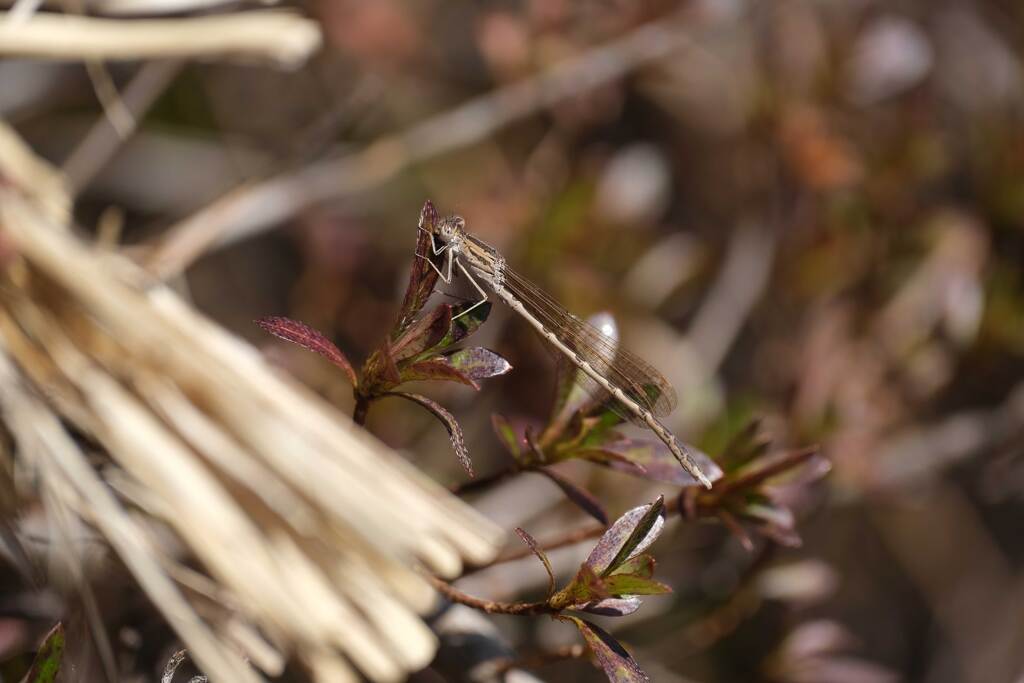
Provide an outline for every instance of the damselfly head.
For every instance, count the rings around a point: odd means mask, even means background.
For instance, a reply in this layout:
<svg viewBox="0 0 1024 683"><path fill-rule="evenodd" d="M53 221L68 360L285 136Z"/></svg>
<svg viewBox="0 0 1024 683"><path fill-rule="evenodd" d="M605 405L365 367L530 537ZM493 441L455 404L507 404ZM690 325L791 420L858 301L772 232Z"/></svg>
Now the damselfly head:
<svg viewBox="0 0 1024 683"><path fill-rule="evenodd" d="M462 234L465 228L465 220L460 216L452 215L442 218L437 225L437 235L442 241L446 243L450 241L455 237Z"/></svg>

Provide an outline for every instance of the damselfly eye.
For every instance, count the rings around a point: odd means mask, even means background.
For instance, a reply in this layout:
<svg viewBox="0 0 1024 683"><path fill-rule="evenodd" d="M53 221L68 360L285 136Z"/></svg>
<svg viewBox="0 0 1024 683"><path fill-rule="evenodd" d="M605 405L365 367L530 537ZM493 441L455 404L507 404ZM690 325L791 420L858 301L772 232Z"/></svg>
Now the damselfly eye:
<svg viewBox="0 0 1024 683"><path fill-rule="evenodd" d="M441 238L446 240L449 239L455 235L458 229L461 229L464 225L464 220L458 216L449 216L441 221L439 227L439 231Z"/></svg>

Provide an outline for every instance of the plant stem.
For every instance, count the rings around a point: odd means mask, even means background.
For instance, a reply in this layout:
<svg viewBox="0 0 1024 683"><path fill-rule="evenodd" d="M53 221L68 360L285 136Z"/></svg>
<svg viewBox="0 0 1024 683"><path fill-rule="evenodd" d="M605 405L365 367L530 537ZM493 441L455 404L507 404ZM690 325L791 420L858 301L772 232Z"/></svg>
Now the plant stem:
<svg viewBox="0 0 1024 683"><path fill-rule="evenodd" d="M353 413L353 421L357 424L364 427L368 412L370 403L370 399L363 395L357 393L356 398L356 402Z"/></svg>
<svg viewBox="0 0 1024 683"><path fill-rule="evenodd" d="M452 602L460 604L492 614L529 615L549 614L555 612L545 601L525 603L510 603L487 600L468 595L456 589L450 584L436 577L428 576L428 581L444 596Z"/></svg>

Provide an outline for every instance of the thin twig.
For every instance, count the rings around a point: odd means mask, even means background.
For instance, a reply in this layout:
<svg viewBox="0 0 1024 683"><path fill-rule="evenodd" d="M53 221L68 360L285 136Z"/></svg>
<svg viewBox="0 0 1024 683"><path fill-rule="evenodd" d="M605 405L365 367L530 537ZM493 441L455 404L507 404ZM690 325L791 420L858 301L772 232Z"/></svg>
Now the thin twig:
<svg viewBox="0 0 1024 683"><path fill-rule="evenodd" d="M546 602L510 603L483 599L468 595L458 590L448 583L430 575L428 579L435 589L450 601L492 614L501 614L525 616L553 613L555 611Z"/></svg>
<svg viewBox="0 0 1024 683"><path fill-rule="evenodd" d="M181 272L202 254L270 229L311 205L369 190L389 181L412 164L471 145L516 121L570 97L583 93L623 76L644 65L668 57L691 43L683 22L675 15L639 27L626 35L565 60L538 75L476 97L448 111L433 116L405 130L382 137L361 151L233 190L180 223L169 228L148 260L149 269L165 280Z"/></svg>
<svg viewBox="0 0 1024 683"><path fill-rule="evenodd" d="M567 546L574 545L586 540L600 537L608 527L597 524L569 530L548 541L538 544L540 549L546 552ZM489 563L466 566L463 576L488 568L497 564L518 560L532 555L533 551L529 548L518 548L502 555Z"/></svg>
<svg viewBox="0 0 1024 683"><path fill-rule="evenodd" d="M164 60L145 63L121 93L120 100L128 116L128 126L118 125L106 115L94 124L85 137L71 153L63 165L63 169L69 191L74 195L87 185L114 155L124 140L134 132L138 122L180 71L183 62L176 60Z"/></svg>

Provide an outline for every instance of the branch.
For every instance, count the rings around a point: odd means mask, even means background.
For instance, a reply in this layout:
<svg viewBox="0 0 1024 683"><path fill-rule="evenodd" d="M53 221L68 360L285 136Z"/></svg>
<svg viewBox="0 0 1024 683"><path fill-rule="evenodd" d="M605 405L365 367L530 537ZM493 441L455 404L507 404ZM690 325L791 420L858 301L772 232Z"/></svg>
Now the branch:
<svg viewBox="0 0 1024 683"><path fill-rule="evenodd" d="M179 73L182 63L176 60L149 62L141 66L120 96L121 101L128 118L126 124L115 125L113 119L103 116L97 121L63 164L63 169L69 191L74 195L87 185L115 154L125 139L134 131L143 115Z"/></svg>
<svg viewBox="0 0 1024 683"><path fill-rule="evenodd" d="M501 614L525 616L548 614L556 612L545 601L525 603L511 603L496 601L492 601L474 597L461 592L448 583L436 577L428 576L428 580L436 590L452 602L460 604L491 614Z"/></svg>

